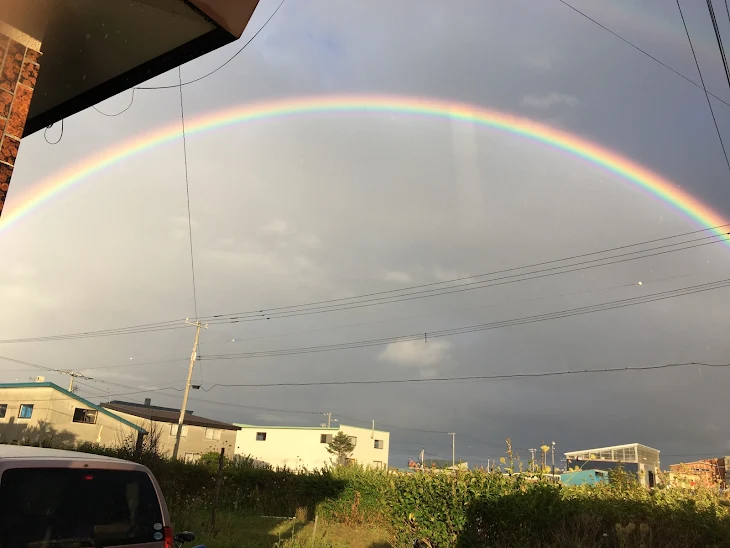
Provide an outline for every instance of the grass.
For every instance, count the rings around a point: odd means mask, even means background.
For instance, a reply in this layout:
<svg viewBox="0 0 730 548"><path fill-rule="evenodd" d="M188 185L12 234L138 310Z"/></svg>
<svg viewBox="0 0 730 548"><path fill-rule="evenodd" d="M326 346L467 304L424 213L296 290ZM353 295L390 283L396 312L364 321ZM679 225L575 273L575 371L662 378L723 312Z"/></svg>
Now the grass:
<svg viewBox="0 0 730 548"><path fill-rule="evenodd" d="M190 530L196 534L195 544L203 544L208 548L390 548L389 535L384 530L369 526L351 526L320 521L317 525L316 541L313 543L314 522L304 523L293 518L284 518L249 516L230 511L219 512L216 517L215 529L211 531L210 524L210 511L202 508L187 508L180 511L172 511L173 522L177 531Z"/></svg>
<svg viewBox="0 0 730 548"><path fill-rule="evenodd" d="M336 523L318 523L316 538L313 543L314 525L311 521L297 532L293 541L282 543L284 548L294 548L314 546L318 548L391 548L390 537L384 530L371 526L354 526Z"/></svg>

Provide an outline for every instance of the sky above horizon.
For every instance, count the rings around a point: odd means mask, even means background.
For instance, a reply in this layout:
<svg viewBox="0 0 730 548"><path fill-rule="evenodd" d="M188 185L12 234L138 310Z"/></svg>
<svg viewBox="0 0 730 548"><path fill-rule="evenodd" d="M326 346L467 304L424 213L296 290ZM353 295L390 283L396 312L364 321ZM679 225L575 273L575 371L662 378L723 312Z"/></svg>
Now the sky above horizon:
<svg viewBox="0 0 730 548"><path fill-rule="evenodd" d="M309 347L411 335L542 314L722 280L730 263L730 248L722 243L543 278L421 299L261 321L213 324L203 331L190 405L196 414L243 424L318 425L327 411L343 423L391 431L390 464L402 466L424 446L427 456L451 458L451 432L456 432L456 457L477 465L503 455L508 436L525 461L528 449L555 440L557 452L637 442L662 450L662 464L730 453L730 427L723 421L729 370L690 366L651 371L440 383L245 388L213 385L452 377L644 366L689 362L728 363L729 288L606 311L421 341L412 340L334 351L220 360L208 356ZM274 117L189 135L187 145L198 316L202 317L366 295L482 274L694 231L705 227L623 178L574 155L476 123L397 112L355 109ZM242 53L214 75L183 88L186 120L202 120L230 108L252 108L272 100L388 95L415 102L421 99L458 102L533 120L599 144L670 180L730 222L730 176L703 92L556 0L365 3L332 4L318 0L286 0L278 13ZM0 295L5 319L1 340L91 331L194 317L182 141L174 140L101 170L0 230L4 275ZM82 381L79 393L92 400L127 399L171 407L179 406L194 334L191 328L72 340L0 344L0 356L53 369L75 369L94 379ZM90 109L65 120L63 138L52 147L40 132L23 140L3 216L24 205L45 181L108 148L180 122L179 89L137 91L130 109L114 118ZM676 5L656 0L573 0L572 4L689 78L700 80ZM683 9L708 89L730 103L730 93L707 10L684 1ZM268 18L280 0L262 0L241 40L181 67L184 82L205 75L230 57ZM39 374L65 387L68 377L0 359L0 382L24 381ZM718 126L730 146L730 107L712 99ZM105 113L117 113L131 103L131 90L96 106ZM152 79L151 85L176 85L177 70ZM720 31L730 38L730 22L717 7ZM58 123L45 136L58 139Z"/></svg>

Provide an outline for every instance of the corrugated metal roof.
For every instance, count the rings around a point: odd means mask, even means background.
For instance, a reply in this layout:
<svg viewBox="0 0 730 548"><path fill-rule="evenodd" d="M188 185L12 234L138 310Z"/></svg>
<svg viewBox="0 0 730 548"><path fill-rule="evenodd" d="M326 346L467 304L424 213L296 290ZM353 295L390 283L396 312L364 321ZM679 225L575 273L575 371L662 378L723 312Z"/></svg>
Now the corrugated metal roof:
<svg viewBox="0 0 730 548"><path fill-rule="evenodd" d="M179 420L180 410L172 410L169 408L158 408L154 406L135 403L133 402L122 402L117 401L100 404L105 408L143 418L151 421L177 424ZM193 415L192 412L187 412L184 420L184 424L189 425L207 427L228 430L240 430L240 426L228 423Z"/></svg>

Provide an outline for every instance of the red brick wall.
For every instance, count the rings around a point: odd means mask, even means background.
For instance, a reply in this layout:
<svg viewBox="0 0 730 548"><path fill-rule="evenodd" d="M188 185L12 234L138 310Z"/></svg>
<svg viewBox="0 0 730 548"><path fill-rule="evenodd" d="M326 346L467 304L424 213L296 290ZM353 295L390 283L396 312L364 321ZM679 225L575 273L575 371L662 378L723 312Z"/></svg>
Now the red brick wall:
<svg viewBox="0 0 730 548"><path fill-rule="evenodd" d="M0 33L0 215L1 215L13 170L38 73L40 53L30 49Z"/></svg>

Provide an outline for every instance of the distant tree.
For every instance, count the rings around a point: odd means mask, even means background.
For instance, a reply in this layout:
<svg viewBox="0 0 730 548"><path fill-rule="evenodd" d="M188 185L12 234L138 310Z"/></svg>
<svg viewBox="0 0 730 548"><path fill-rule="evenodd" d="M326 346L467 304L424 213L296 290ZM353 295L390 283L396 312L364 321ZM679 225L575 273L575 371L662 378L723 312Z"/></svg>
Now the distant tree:
<svg viewBox="0 0 730 548"><path fill-rule="evenodd" d="M638 485L638 479L636 475L626 470L620 461L616 466L608 471L609 484L615 488L621 490L625 490Z"/></svg>
<svg viewBox="0 0 730 548"><path fill-rule="evenodd" d="M341 431L332 438L327 447L327 451L336 457L338 465L345 464L347 458L351 455L354 450L355 446L354 444L348 435Z"/></svg>

